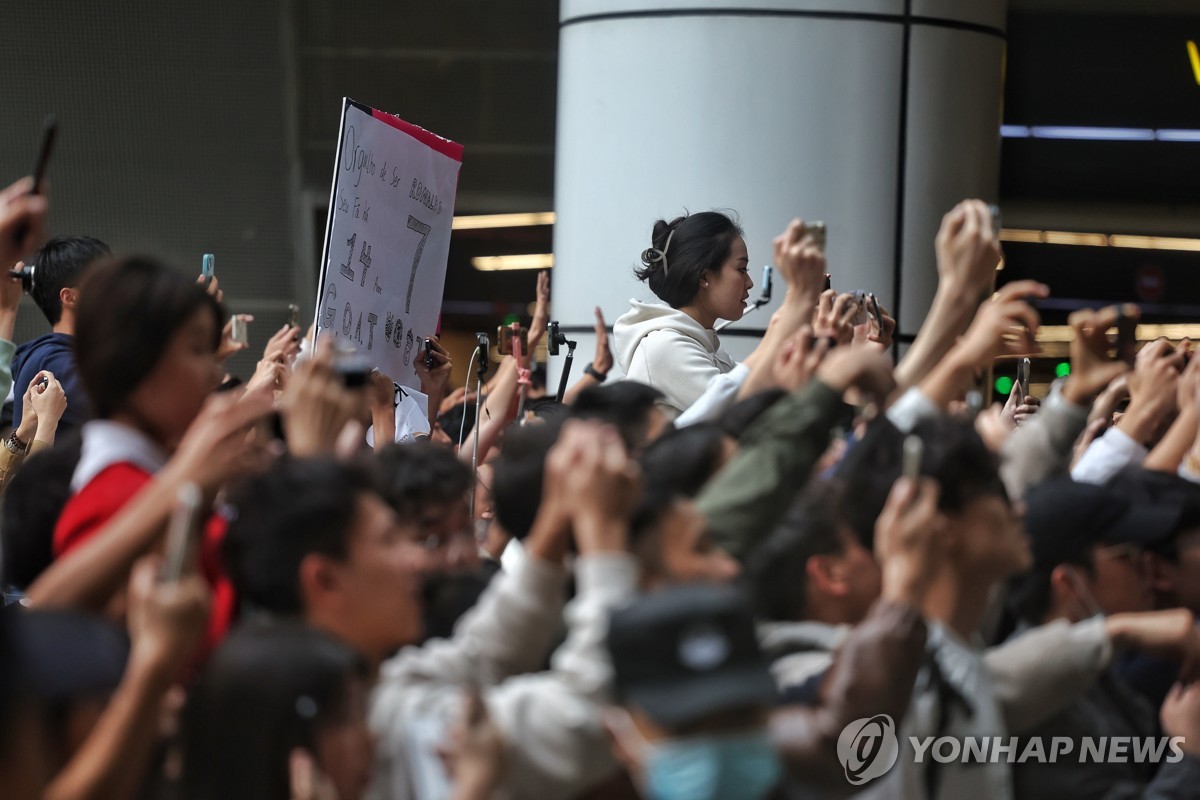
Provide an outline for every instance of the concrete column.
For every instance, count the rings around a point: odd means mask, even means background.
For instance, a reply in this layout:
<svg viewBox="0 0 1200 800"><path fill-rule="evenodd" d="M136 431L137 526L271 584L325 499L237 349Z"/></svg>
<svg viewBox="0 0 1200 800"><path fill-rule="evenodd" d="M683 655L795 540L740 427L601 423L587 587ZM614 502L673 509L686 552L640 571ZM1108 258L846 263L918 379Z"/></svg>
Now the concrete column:
<svg viewBox="0 0 1200 800"><path fill-rule="evenodd" d="M942 215L965 196L994 200L997 193L1006 0L610 0L562 0L557 141L554 314L579 342L579 369L592 357L591 306L600 305L610 323L628 308L628 299L653 297L632 275L656 219L716 208L737 211L746 233L755 281L771 258L771 240L794 215L828 222L827 252L835 289L870 289L898 316L901 336L912 336L920 326L937 283L932 242ZM723 345L739 359L752 349L782 293L771 304L722 332Z"/></svg>

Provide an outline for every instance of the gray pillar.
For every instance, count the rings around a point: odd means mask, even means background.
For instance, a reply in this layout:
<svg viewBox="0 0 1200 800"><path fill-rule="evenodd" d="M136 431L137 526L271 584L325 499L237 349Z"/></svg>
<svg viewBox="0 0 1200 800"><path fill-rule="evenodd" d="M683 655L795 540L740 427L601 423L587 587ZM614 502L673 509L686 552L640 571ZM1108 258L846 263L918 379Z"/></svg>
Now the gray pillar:
<svg viewBox="0 0 1200 800"><path fill-rule="evenodd" d="M632 274L656 218L713 208L736 209L745 228L754 279L771 259L771 240L794 215L828 222L827 252L835 288L872 290L899 318L901 335L917 332L937 284L932 242L942 215L964 196L994 200L997 190L1006 0L597 0L562 0L557 140L554 316L580 340L579 364L591 360L591 306L601 305L610 323L628 308L628 299L653 296ZM770 306L747 317L721 334L726 348L739 359L750 351L781 295Z"/></svg>

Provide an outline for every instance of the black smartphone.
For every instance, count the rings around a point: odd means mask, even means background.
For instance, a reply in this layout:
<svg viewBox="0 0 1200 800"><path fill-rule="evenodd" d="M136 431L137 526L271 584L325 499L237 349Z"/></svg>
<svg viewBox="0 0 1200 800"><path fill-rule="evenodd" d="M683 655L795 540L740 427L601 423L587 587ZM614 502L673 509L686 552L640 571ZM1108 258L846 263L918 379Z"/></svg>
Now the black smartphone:
<svg viewBox="0 0 1200 800"><path fill-rule="evenodd" d="M433 341L429 338L425 338L423 342L424 354L424 365L427 370L431 370L434 368L435 364L433 356Z"/></svg>
<svg viewBox="0 0 1200 800"><path fill-rule="evenodd" d="M32 174L34 183L30 194L37 195L42 193L49 160L52 153L57 133L57 122L55 116L48 116L43 123L43 130L38 152ZM13 242L18 245L26 238L29 229L27 224L20 224L13 231ZM27 283L27 293L32 286L33 274L33 267L26 267L29 275L27 280L18 273L14 273L14 277L22 277L23 283Z"/></svg>
<svg viewBox="0 0 1200 800"><path fill-rule="evenodd" d="M299 319L300 309L298 305L294 304L288 304L288 325L291 327L299 327Z"/></svg>
<svg viewBox="0 0 1200 800"><path fill-rule="evenodd" d="M823 291L828 291L832 289L832 277L830 273L826 273L824 277L824 282Z"/></svg>
<svg viewBox="0 0 1200 800"><path fill-rule="evenodd" d="M57 122L54 116L48 116L44 122L42 137L37 158L33 172L34 186L30 193L36 195L42 193L44 185L44 179L57 134Z"/></svg>
<svg viewBox="0 0 1200 800"><path fill-rule="evenodd" d="M876 296L872 293L868 293L868 297L871 305L871 310L876 323L877 329L880 335L883 335L884 331L884 327L881 310Z"/></svg>
<svg viewBox="0 0 1200 800"><path fill-rule="evenodd" d="M1137 350L1137 341L1136 336L1137 318L1122 314L1117 321L1116 357L1132 366L1136 360Z"/></svg>

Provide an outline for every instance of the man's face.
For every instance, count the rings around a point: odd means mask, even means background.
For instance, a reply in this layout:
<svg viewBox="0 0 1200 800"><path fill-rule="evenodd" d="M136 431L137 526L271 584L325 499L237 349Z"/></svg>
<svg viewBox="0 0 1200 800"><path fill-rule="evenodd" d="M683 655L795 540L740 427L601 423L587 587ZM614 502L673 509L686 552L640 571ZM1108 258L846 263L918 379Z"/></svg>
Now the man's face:
<svg viewBox="0 0 1200 800"><path fill-rule="evenodd" d="M1170 606L1181 606L1189 609L1195 614L1200 614L1200 528L1183 531L1177 535L1175 542L1178 558L1173 562L1156 556L1156 588L1163 596L1164 601Z"/></svg>
<svg viewBox="0 0 1200 800"><path fill-rule="evenodd" d="M844 548L839 560L847 590L845 599L851 617L859 621L867 615L871 606L880 595L882 577L880 568L872 553L864 547L853 533L844 528L838 532Z"/></svg>
<svg viewBox="0 0 1200 800"><path fill-rule="evenodd" d="M426 574L453 574L476 570L480 565L468 500L464 497L447 502L426 504L418 513L418 540L426 552Z"/></svg>
<svg viewBox="0 0 1200 800"><path fill-rule="evenodd" d="M661 548L660 559L663 574L661 578L672 583L704 582L709 583L727 583L735 579L740 571L740 565L727 552L714 544L708 534L704 517L699 512L692 501L685 499L676 499L660 524L658 536Z"/></svg>
<svg viewBox="0 0 1200 800"><path fill-rule="evenodd" d="M1085 577L1088 590L1099 610L1106 614L1150 611L1153 607L1153 594L1140 549L1132 545L1098 545L1092 548L1093 571L1089 574L1085 569L1080 571Z"/></svg>
<svg viewBox="0 0 1200 800"><path fill-rule="evenodd" d="M1025 533L1019 515L1007 499L998 494L986 493L969 500L961 511L946 515L957 534L960 567L983 580L998 581L1028 570L1033 563L1029 539Z"/></svg>
<svg viewBox="0 0 1200 800"><path fill-rule="evenodd" d="M332 631L370 657L383 657L402 646L420 641L422 633L421 576L428 568L428 555L420 544L416 525L402 525L390 507L376 494L359 495L357 512L347 543L347 558L342 562L330 560L334 587L329 593L335 606L330 611L339 629Z"/></svg>

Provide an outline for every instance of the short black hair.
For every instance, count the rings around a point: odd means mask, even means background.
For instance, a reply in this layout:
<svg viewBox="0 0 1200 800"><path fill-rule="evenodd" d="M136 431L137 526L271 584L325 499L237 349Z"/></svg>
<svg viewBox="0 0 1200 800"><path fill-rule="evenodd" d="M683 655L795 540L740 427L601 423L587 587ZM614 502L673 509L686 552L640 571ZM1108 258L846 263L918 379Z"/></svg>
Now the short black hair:
<svg viewBox="0 0 1200 800"><path fill-rule="evenodd" d="M845 487L835 482L826 481L812 484L793 505L771 536L751 554L743 580L753 600L757 615L772 621L801 621L806 615L807 563L812 556L844 553L845 543L840 534L839 508L843 503Z"/></svg>
<svg viewBox="0 0 1200 800"><path fill-rule="evenodd" d="M990 494L1008 498L999 474L999 459L987 447L969 421L939 417L920 421L912 432L924 443L921 473L936 479L940 486L939 510L952 513L960 511L978 497ZM840 513L865 547L873 548L875 524L885 505L893 484L901 476L904 435L885 417L879 417L871 426L863 440L851 449L837 470L837 475L847 485Z"/></svg>
<svg viewBox="0 0 1200 800"><path fill-rule="evenodd" d="M673 429L646 447L640 458L644 476L657 487L691 498L696 497L702 488L717 471L723 454L726 434L718 425L710 423L700 423L680 429Z"/></svg>
<svg viewBox="0 0 1200 800"><path fill-rule="evenodd" d="M636 452L644 445L649 423L649 416L658 401L665 397L659 389L629 379L614 383L587 387L578 394L572 407L571 416L577 419L589 419L611 424L616 428L629 452Z"/></svg>
<svg viewBox="0 0 1200 800"><path fill-rule="evenodd" d="M554 421L548 421L544 424L508 428L500 454L493 463L494 473L491 489L495 517L506 533L518 539L523 539L531 529L542 499L546 458L560 435L561 425Z"/></svg>
<svg viewBox="0 0 1200 800"><path fill-rule="evenodd" d="M81 455L82 439L80 432L76 429L61 436L52 448L30 456L11 480L0 509L0 540L3 550L3 584L26 590L54 560L53 536L57 521L72 494L70 483Z"/></svg>
<svg viewBox="0 0 1200 800"><path fill-rule="evenodd" d="M195 684L189 690L182 725L183 773L180 796L186 800L253 800L290 797L289 760L292 751L301 747L316 755L316 739L321 730L348 718L351 682L368 680L367 663L351 647L322 632L292 620L259 621L235 629L212 656Z"/></svg>
<svg viewBox="0 0 1200 800"><path fill-rule="evenodd" d="M717 272L730 256L734 239L743 235L741 226L728 214L717 211L706 211L676 217L669 222L661 219L656 221L652 229L651 246L641 254L642 268L635 270L637 279L647 282L654 294L673 308L679 308L692 302L700 288L701 279L705 272ZM665 250L666 269L659 255Z"/></svg>
<svg viewBox="0 0 1200 800"><path fill-rule="evenodd" d="M376 473L376 482L385 500L401 518L413 517L429 506L443 504L464 498L471 487L471 471L448 448L426 441L389 445L368 462Z"/></svg>
<svg viewBox="0 0 1200 800"><path fill-rule="evenodd" d="M281 615L302 615L304 610L299 583L299 566L308 554L319 553L341 561L347 558L349 539L358 511L358 499L377 490L376 484L365 468L328 458L298 460L285 457L268 471L240 483L230 493L228 505L231 517L223 547L230 575L239 599L258 609Z"/></svg>
<svg viewBox="0 0 1200 800"><path fill-rule="evenodd" d="M461 445L463 441L466 441L474 427L476 412L476 402L459 402L437 417L438 424L455 445Z"/></svg>
<svg viewBox="0 0 1200 800"><path fill-rule="evenodd" d="M136 257L95 266L84 278L76 314L75 348L80 378L97 418L106 419L119 411L141 382L151 374L165 353L173 334L201 309L211 313L215 324L211 345L214 353L218 350L226 313L218 302L195 282L155 260Z"/></svg>
<svg viewBox="0 0 1200 800"><path fill-rule="evenodd" d="M35 267L34 284L30 295L52 327L62 318L61 289L78 286L85 272L93 264L112 255L108 245L98 239L87 236L61 236L50 239L34 256L32 262Z"/></svg>

